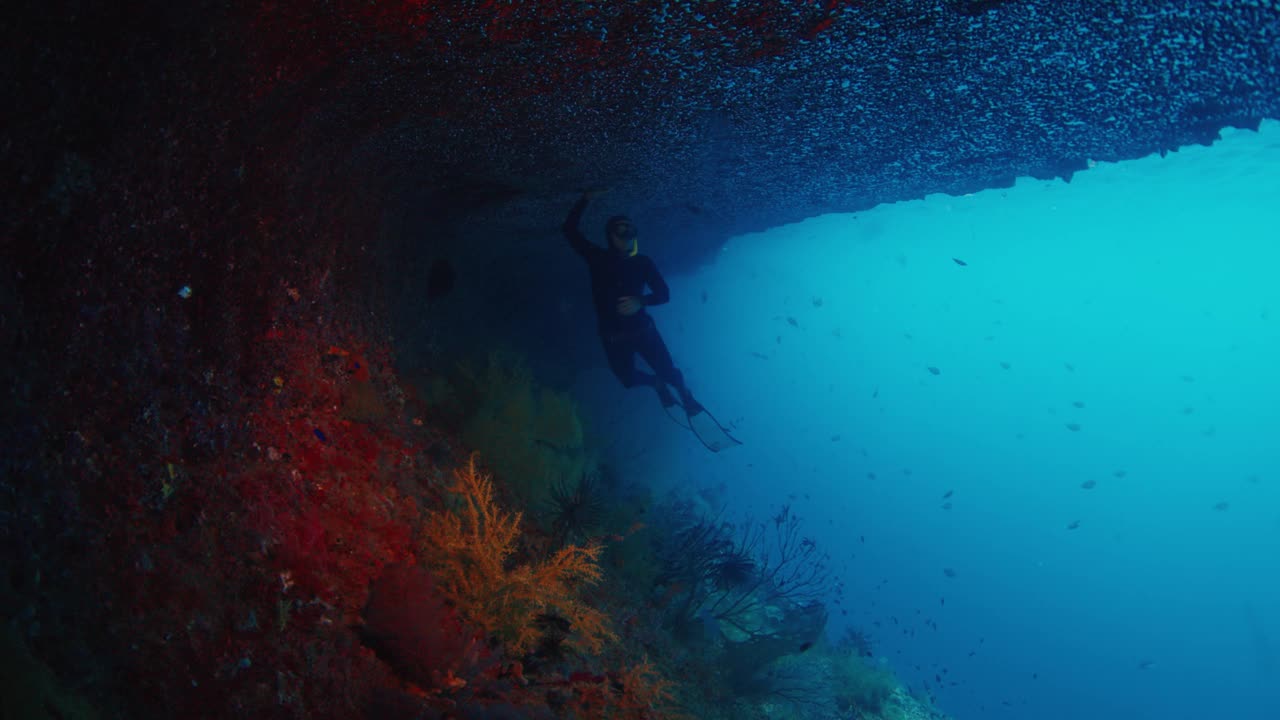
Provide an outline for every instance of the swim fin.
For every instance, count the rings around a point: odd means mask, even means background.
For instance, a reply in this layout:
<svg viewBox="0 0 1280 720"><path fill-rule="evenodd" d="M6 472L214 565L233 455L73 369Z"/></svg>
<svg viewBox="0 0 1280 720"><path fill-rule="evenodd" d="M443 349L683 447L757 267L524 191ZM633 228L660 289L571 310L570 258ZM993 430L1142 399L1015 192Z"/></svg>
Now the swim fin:
<svg viewBox="0 0 1280 720"><path fill-rule="evenodd" d="M738 445L743 444L731 435L704 407L698 405L695 411L687 415L690 427L699 440L711 451L716 452Z"/></svg>
<svg viewBox="0 0 1280 720"><path fill-rule="evenodd" d="M681 392L682 402L677 403L685 412L687 424L681 422L673 415L664 400L664 409L674 422L690 429L703 445L714 453L743 443L731 435L702 404L695 400L687 389ZM667 395L671 394L668 388Z"/></svg>

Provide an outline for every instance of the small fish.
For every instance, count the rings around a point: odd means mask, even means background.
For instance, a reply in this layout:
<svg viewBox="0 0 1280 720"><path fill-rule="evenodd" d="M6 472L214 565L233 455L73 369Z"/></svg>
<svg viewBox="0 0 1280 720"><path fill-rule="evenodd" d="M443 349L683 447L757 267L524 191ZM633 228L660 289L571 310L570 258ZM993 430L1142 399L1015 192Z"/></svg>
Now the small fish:
<svg viewBox="0 0 1280 720"><path fill-rule="evenodd" d="M1087 490L1095 488L1097 484L1095 480L1087 480L1081 483L1080 487Z"/></svg>
<svg viewBox="0 0 1280 720"><path fill-rule="evenodd" d="M1117 469L1112 473L1114 477L1118 478L1122 478L1126 476L1127 471L1123 469Z"/></svg>
<svg viewBox="0 0 1280 720"><path fill-rule="evenodd" d="M1225 501L1220 501L1213 506L1214 511L1224 511L1228 510L1230 506L1229 502Z"/></svg>
<svg viewBox="0 0 1280 720"><path fill-rule="evenodd" d="M873 472L868 472L866 475L867 478L871 480L875 480L877 475Z"/></svg>
<svg viewBox="0 0 1280 720"><path fill-rule="evenodd" d="M1195 377L1188 375L1183 375L1179 377L1183 382L1191 383L1195 381Z"/></svg>
<svg viewBox="0 0 1280 720"><path fill-rule="evenodd" d="M324 443L328 443L328 440L325 434L320 429L316 428L312 430L315 436L320 442Z"/></svg>
<svg viewBox="0 0 1280 720"><path fill-rule="evenodd" d="M705 305L708 301L708 294L705 289L700 292L701 303Z"/></svg>
<svg viewBox="0 0 1280 720"><path fill-rule="evenodd" d="M950 568L944 568L943 571L944 575L949 578L955 578L957 575L956 571Z"/></svg>
<svg viewBox="0 0 1280 720"><path fill-rule="evenodd" d="M953 490L947 490L942 497L942 499L948 499L952 497L954 492Z"/></svg>
<svg viewBox="0 0 1280 720"><path fill-rule="evenodd" d="M1011 364L1009 362L1001 361L999 364L1001 368L1005 370L1009 370L1011 368Z"/></svg>
<svg viewBox="0 0 1280 720"><path fill-rule="evenodd" d="M1141 670L1147 670L1151 668L1155 665L1155 662L1151 660L1143 660L1138 663L1138 668Z"/></svg>
<svg viewBox="0 0 1280 720"><path fill-rule="evenodd" d="M931 374L935 375L940 375L940 369L934 366L930 366L926 368Z"/></svg>
<svg viewBox="0 0 1280 720"><path fill-rule="evenodd" d="M878 387L874 389L872 396L873 399L878 398L879 391Z"/></svg>
<svg viewBox="0 0 1280 720"><path fill-rule="evenodd" d="M1077 432L1081 430L1081 425L1077 423L1067 423L1065 426L1067 429L1073 432Z"/></svg>
<svg viewBox="0 0 1280 720"><path fill-rule="evenodd" d="M1186 406L1182 408L1182 414L1187 415L1193 414L1195 412L1195 408L1191 406Z"/></svg>
<svg viewBox="0 0 1280 720"><path fill-rule="evenodd" d="M1065 528L1069 530L1074 530L1080 528L1080 521L1074 520L1069 523Z"/></svg>
<svg viewBox="0 0 1280 720"><path fill-rule="evenodd" d="M946 502L941 506L943 510L948 510L952 509L953 505L951 502Z"/></svg>
<svg viewBox="0 0 1280 720"><path fill-rule="evenodd" d="M816 296L812 298L812 303L814 307L823 307L823 299Z"/></svg>
<svg viewBox="0 0 1280 720"><path fill-rule="evenodd" d="M1075 370L1075 366L1071 363L1064 363L1064 367L1067 371L1072 372L1076 371Z"/></svg>
<svg viewBox="0 0 1280 720"><path fill-rule="evenodd" d="M831 442L836 442L840 441L841 437L841 435L837 434L835 434L830 437Z"/></svg>
<svg viewBox="0 0 1280 720"><path fill-rule="evenodd" d="M1076 400L1078 401L1072 401L1072 406L1079 409L1085 407L1085 406L1084 402Z"/></svg>
<svg viewBox="0 0 1280 720"><path fill-rule="evenodd" d="M753 351L752 350L751 355L756 358L763 360L768 360L769 358L768 356L762 353Z"/></svg>
<svg viewBox="0 0 1280 720"><path fill-rule="evenodd" d="M794 317L788 316L786 320L788 324L794 327L799 327L799 323Z"/></svg>
<svg viewBox="0 0 1280 720"><path fill-rule="evenodd" d="M956 258L953 257L952 259L957 265L962 266L967 266L967 262L964 261L960 259Z"/></svg>

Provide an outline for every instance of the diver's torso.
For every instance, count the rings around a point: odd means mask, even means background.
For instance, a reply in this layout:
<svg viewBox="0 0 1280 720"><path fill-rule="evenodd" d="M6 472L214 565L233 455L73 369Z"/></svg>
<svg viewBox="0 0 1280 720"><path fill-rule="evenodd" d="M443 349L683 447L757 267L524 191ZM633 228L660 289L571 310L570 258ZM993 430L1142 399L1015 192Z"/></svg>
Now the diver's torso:
<svg viewBox="0 0 1280 720"><path fill-rule="evenodd" d="M617 312L616 306L619 298L629 296L640 297L645 294L647 257L642 255L626 256L611 250L603 250L591 259L589 265L591 277L593 298L601 331L611 331L637 329L647 326L650 321L643 307L632 316L624 316Z"/></svg>

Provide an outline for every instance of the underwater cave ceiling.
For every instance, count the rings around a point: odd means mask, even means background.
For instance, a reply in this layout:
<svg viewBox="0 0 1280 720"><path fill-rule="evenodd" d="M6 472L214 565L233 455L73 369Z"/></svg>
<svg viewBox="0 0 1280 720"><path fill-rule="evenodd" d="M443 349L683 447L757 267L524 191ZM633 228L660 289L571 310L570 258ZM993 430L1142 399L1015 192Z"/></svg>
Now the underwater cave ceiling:
<svg viewBox="0 0 1280 720"><path fill-rule="evenodd" d="M19 192L6 194L8 227L57 228L81 199L128 229L121 217L158 191L187 210L154 220L192 238L170 249L194 268L208 252L242 259L254 255L258 234L232 227L273 227L269 243L298 257L334 258L333 242L367 248L370 223L384 210L380 262L413 275L431 256L466 257L517 281L527 269L566 273L557 229L577 192L594 185L613 189L587 215L585 229L598 241L604 214L624 211L638 220L644 248L670 272L700 264L729 237L830 212L852 212L881 203L1009 185L1018 177L1069 178L1091 161L1137 157L1213 140L1225 126L1255 127L1262 117L1280 117L1280 10L1274 0L853 0L658 2L351 0L197 0L178 4L144 0L128 14L99 3L28 1L32 22L5 27L13 62L0 67L0 77L22 101L17 138L0 144L0 157L21 176ZM111 196L112 173L133 199L122 205ZM206 225L210 242L182 229Z"/></svg>
<svg viewBox="0 0 1280 720"><path fill-rule="evenodd" d="M1224 126L1256 127L1259 118L1280 116L1280 14L1274 2L993 0L830 2L583 3L474 3L453 14L435 7L415 17L416 46L393 57L369 55L347 84L341 104L350 114L391 118L365 139L363 151L394 165L401 182L440 188L438 210L484 221L466 223L487 234L540 235L557 228L576 190L593 185L613 188L600 204L638 219L648 248L671 265L693 264L729 237L827 212L850 211L938 192L957 194L1010 185L1017 176L1069 179L1091 160L1115 160L1212 141Z"/></svg>

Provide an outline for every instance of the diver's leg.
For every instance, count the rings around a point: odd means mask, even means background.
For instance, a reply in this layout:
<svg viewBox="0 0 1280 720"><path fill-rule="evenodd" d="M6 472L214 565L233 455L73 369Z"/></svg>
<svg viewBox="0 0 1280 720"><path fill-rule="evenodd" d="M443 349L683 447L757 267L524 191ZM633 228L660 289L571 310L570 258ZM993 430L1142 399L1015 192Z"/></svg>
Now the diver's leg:
<svg viewBox="0 0 1280 720"><path fill-rule="evenodd" d="M642 385L646 385L654 388L663 407L667 408L677 404L666 383L660 381L655 375L636 369L634 360L635 354L640 351L642 335L638 337L634 334L611 339L607 337L602 338L611 369L626 388Z"/></svg>
<svg viewBox="0 0 1280 720"><path fill-rule="evenodd" d="M639 385L648 385L652 386L656 384L656 376L636 369L634 360L636 349L633 343L625 340L611 338L602 336L602 342L610 368L626 389Z"/></svg>
<svg viewBox="0 0 1280 720"><path fill-rule="evenodd" d="M675 367L669 351L655 326L651 324L638 346L637 351L645 361L654 371L659 379L675 388L680 395L682 403L690 414L696 414L702 407L694 400L685 383L682 372Z"/></svg>

